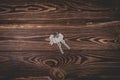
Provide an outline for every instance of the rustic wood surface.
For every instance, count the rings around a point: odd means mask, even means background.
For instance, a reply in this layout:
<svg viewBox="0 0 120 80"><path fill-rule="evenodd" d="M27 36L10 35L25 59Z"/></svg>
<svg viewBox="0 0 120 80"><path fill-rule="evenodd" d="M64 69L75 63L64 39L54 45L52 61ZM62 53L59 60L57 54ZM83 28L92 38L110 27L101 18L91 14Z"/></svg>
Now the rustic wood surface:
<svg viewBox="0 0 120 80"><path fill-rule="evenodd" d="M120 23L120 0L0 0L0 80L120 80ZM53 46L49 45L49 35L56 32L60 32L64 34L65 38L64 38L67 43L72 49L68 50L64 47L63 48L65 54L61 54L56 44Z"/></svg>

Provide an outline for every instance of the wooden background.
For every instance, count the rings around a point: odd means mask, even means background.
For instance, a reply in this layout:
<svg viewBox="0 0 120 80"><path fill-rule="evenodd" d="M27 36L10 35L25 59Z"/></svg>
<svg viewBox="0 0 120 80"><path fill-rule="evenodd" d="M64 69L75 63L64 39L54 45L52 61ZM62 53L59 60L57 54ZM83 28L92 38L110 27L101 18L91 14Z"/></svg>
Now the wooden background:
<svg viewBox="0 0 120 80"><path fill-rule="evenodd" d="M0 80L120 80L120 23L120 0L0 0ZM62 55L56 45L53 46L49 45L49 35L56 32L60 32L64 34L67 43L71 48L71 50L67 50L63 45L63 48L66 53Z"/></svg>

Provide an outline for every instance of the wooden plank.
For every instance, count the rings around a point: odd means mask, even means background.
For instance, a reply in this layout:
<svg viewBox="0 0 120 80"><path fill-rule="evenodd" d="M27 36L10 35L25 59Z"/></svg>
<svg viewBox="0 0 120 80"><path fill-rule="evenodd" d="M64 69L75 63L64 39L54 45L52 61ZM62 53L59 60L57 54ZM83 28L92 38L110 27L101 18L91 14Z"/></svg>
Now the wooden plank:
<svg viewBox="0 0 120 80"><path fill-rule="evenodd" d="M65 20L65 19L69 20L76 19L76 20L81 19L92 20L99 19L97 20L101 19L104 20L108 19L106 20L112 19L110 20L116 19L120 19L115 16L119 16L119 12L117 11L116 7L118 7L120 6L116 3L118 2L114 3L114 5L117 4L115 8L114 7L108 7L106 6L102 7L100 3L100 5L96 5L99 3L96 1L88 1L86 4L86 1L77 1L79 2L75 1L71 0L72 1L63 1L61 2L60 0L56 1L52 0L55 2L50 2L46 0L45 1L41 1L33 2L28 3L27 1L20 3L22 2L18 3L14 2L12 4L3 2L0 5L0 10L1 8L0 14L0 18L1 16L0 20L25 20L23 21L28 20L32 20L32 21L36 20L40 21L38 20ZM93 2L94 4L91 3Z"/></svg>
<svg viewBox="0 0 120 80"><path fill-rule="evenodd" d="M89 77L87 76L94 78L94 75L96 75L95 77L99 78L100 77L104 79L105 78L101 76L105 76L109 78L110 75L110 78L117 76L120 74L120 73L116 71L119 71L120 69L120 58L119 58L114 55L119 55L119 51L109 51L105 50L107 51L82 51L84 52L78 51L70 51L72 52L67 51L66 54L62 55L55 51L49 51L31 52L1 52L0 56L1 64L2 64L1 67L3 72L7 72L6 75L9 75L9 71L14 68L17 72L11 77L14 78L22 76L21 77L25 76L24 77L37 75L38 76L49 76L53 77L53 78L58 80L62 78L67 78L65 77L74 74L79 78ZM7 69L3 67L6 65L6 68L8 64L12 63L11 66L8 67L9 70L5 70ZM104 53L109 54L108 56L100 55L102 54L106 54ZM5 73L0 73L1 75L5 75ZM32 73L33 72L35 73Z"/></svg>
<svg viewBox="0 0 120 80"><path fill-rule="evenodd" d="M108 22L102 24L99 23L90 25L82 26L61 26L63 27L55 26L45 26L38 24L33 24L29 25L25 24L19 25L3 25L3 27L1 27L0 33L2 33L2 35L0 35L0 51L9 51L13 50L17 51L28 50L58 50L57 46L50 46L49 43L49 35L56 32L60 32L64 34L66 42L70 45L73 50L80 50L84 49L97 50L116 49L119 49L120 46L119 41L119 26L119 21L114 21L116 22L112 22L108 23ZM99 25L99 27L94 27L97 25ZM116 36L113 35L117 34L116 35ZM99 33L94 33L97 32ZM8 26L10 27L7 27ZM11 27L12 26L14 27ZM37 27L34 27L35 26ZM113 30L110 30L111 29ZM35 47L32 47L33 46Z"/></svg>

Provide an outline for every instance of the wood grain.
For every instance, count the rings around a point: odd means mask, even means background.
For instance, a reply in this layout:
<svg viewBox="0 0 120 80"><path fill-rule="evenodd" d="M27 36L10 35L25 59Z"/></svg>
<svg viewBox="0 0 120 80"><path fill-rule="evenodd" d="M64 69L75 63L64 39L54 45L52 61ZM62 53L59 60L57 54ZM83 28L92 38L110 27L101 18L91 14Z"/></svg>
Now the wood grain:
<svg viewBox="0 0 120 80"><path fill-rule="evenodd" d="M40 0L16 0L18 1L12 0L1 0L0 3L0 80L119 80L120 78L120 20L120 0L103 0L105 1L97 0ZM71 47L71 50L67 50L64 46L62 46L65 54L62 55L59 50L57 45L53 46L49 45L49 35L56 32L60 32L64 34L66 43Z"/></svg>
<svg viewBox="0 0 120 80"><path fill-rule="evenodd" d="M117 39L119 35L118 36L116 35L116 38L114 35L116 34L109 33L113 31L110 31L111 28L115 32L117 27L119 30L119 24L115 25L116 28L114 30L113 28L109 26L105 26L101 25L98 27L93 27L98 24L94 24L90 26L92 27L80 26L73 27L75 26L67 27L46 27L42 26L39 28L34 28L34 26L40 26L40 24L34 25L29 25L32 27L23 27L25 26L29 26L23 24L21 29L21 27L15 28L18 26L11 28L9 27L5 28L2 27L0 31L1 31L2 35L0 36L1 48L0 50L2 51L13 50L47 50L57 50L57 48L55 48L49 45L49 35L54 32L60 32L64 34L65 35L65 39L67 42L72 48L73 49L81 50L82 49L98 50L111 49L118 49L120 45L119 44L119 39ZM114 26L114 22L113 24L111 23L112 26ZM106 25L107 25L107 23L103 24ZM95 33L95 32L99 32L100 33ZM42 47L40 46L45 45ZM23 46L25 47L20 47ZM31 47L34 46L36 47Z"/></svg>
<svg viewBox="0 0 120 80"><path fill-rule="evenodd" d="M58 53L60 52L54 51L48 51L30 52L1 52L2 54L0 55L2 60L1 63L2 65L6 65L7 68L8 66L8 64L12 63L9 67L8 69L10 69L10 66L14 68L15 70L15 75L14 73L13 77L9 71L11 70L5 70L7 69L3 67L2 70L3 72L7 72L6 74L4 73L0 73L2 75L11 76L11 78L21 76L28 76L28 77L32 75L43 76L50 76L56 79L60 80L67 77L64 76L75 75L79 78L86 77L93 77L93 76L98 78L104 76L114 78L114 77L119 75L119 73L116 73L116 70L120 71L120 62L119 64L120 58L115 56L115 55L119 55L119 52L114 50L110 51L105 50L103 51L75 51L77 50L73 51L74 50L70 51L72 52L66 51L66 54L62 55ZM106 56L102 55L100 54L106 54ZM109 70L112 69L112 72ZM114 52L114 56L113 54ZM108 57L107 55L108 53ZM98 54L95 54L96 53ZM6 57L3 57L4 56ZM13 69L12 70L13 72ZM107 72L104 72L105 71ZM94 76L95 75L97 76ZM103 78L104 80L104 77Z"/></svg>

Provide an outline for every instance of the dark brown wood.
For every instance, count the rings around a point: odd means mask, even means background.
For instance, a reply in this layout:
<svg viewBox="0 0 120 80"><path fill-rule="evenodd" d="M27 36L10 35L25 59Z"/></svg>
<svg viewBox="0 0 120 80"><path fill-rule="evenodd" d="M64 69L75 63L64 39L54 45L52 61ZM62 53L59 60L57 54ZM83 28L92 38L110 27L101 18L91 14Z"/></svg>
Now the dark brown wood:
<svg viewBox="0 0 120 80"><path fill-rule="evenodd" d="M119 80L120 78L120 21L120 1L118 0L60 0L0 0L0 80ZM67 43L71 48L70 51L63 47L65 54L61 54L56 44L53 46L49 45L49 35L56 32L60 32L64 34L65 38L64 38Z"/></svg>

